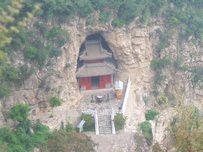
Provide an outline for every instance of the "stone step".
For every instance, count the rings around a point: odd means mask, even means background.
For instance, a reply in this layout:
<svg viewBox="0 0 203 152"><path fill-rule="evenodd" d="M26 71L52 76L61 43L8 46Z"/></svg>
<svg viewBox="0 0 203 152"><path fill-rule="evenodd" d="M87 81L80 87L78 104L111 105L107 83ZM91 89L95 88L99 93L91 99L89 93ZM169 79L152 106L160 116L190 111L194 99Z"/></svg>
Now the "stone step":
<svg viewBox="0 0 203 152"><path fill-rule="evenodd" d="M102 127L107 126L111 126L111 123L100 123L99 126L104 126Z"/></svg>
<svg viewBox="0 0 203 152"><path fill-rule="evenodd" d="M102 131L111 131L111 128L98 128Z"/></svg>
<svg viewBox="0 0 203 152"><path fill-rule="evenodd" d="M98 119L101 120L107 120L111 119L111 116L107 117L104 116L104 117L99 116Z"/></svg>
<svg viewBox="0 0 203 152"><path fill-rule="evenodd" d="M100 121L111 121L110 117L109 119L103 118L101 119L97 119Z"/></svg>
<svg viewBox="0 0 203 152"><path fill-rule="evenodd" d="M110 132L111 134L111 129L100 129L100 133L105 132Z"/></svg>
<svg viewBox="0 0 203 152"><path fill-rule="evenodd" d="M100 127L100 133L103 132L110 132L110 134L112 130L110 129L112 128L103 128L101 129Z"/></svg>
<svg viewBox="0 0 203 152"><path fill-rule="evenodd" d="M99 128L111 128L111 124L107 125L99 125Z"/></svg>
<svg viewBox="0 0 203 152"><path fill-rule="evenodd" d="M97 119L100 121L107 121L107 122L112 120L110 119Z"/></svg>
<svg viewBox="0 0 203 152"><path fill-rule="evenodd" d="M98 119L99 131L100 134L111 134L112 133L111 122L111 115L105 115L107 114L103 115L98 115Z"/></svg>
<svg viewBox="0 0 203 152"><path fill-rule="evenodd" d="M101 136L103 134L112 134L112 132L110 131L100 131Z"/></svg>

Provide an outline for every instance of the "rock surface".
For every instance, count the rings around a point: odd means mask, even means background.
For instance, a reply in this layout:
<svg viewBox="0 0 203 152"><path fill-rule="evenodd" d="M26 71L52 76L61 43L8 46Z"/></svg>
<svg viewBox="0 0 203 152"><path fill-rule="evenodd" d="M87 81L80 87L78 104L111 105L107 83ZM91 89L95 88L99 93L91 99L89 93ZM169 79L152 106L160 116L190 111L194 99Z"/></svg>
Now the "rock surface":
<svg viewBox="0 0 203 152"><path fill-rule="evenodd" d="M81 111L76 111L80 105L80 100L82 96L79 91L75 73L77 69L77 61L81 45L89 35L96 33L100 33L103 38L107 41L109 46L118 65L117 79L125 81L129 78L131 79L132 83L129 100L127 107L127 114L128 119L125 131L132 133L137 131L139 122L144 121L144 111L148 108L145 104L154 100L152 94L151 96L154 72L150 68L150 64L153 57L153 50L157 42L156 33L156 29L161 28L158 24L151 27L138 27L134 24L119 29L117 28L113 28L109 25L103 25L97 24L93 26L86 26L86 20L77 17L74 21L69 24L63 24L62 27L70 33L70 41L61 48L62 52L61 57L49 59L50 65L46 65L43 69L35 71L20 87L14 88L14 92L9 97L2 100L1 103L5 103L0 108L8 109L17 102L23 102L28 103L38 112L37 116L33 116L33 119L39 119L52 128L59 128L61 121L77 122L77 119ZM203 90L193 85L190 79L190 73L169 71L172 69L167 69L163 72L166 77L164 84L159 89L162 91L168 89L169 92L177 92L177 87L183 91L185 103L194 103L199 106L203 100ZM199 45L195 45L189 41L181 45L177 44L177 37L174 33L174 36L170 38L170 45L159 55L162 58L168 55L174 60L181 54L183 58L183 63L181 64L192 66L203 65L203 50ZM61 107L56 107L54 111L54 117L50 119L50 108L46 108L41 112L38 107L40 103L46 103L48 106L48 99L53 96L57 96L64 102ZM161 144L165 134L163 129L162 133L154 131L155 140ZM17 59L13 64L22 64L23 56L16 54ZM0 111L0 125L4 123L3 116ZM160 116L160 125L165 120L164 116ZM159 125L153 129L155 130L160 129ZM116 147L122 151L129 150ZM113 148L108 148L113 151L118 152ZM128 140L132 143L132 138ZM112 141L114 138L112 135Z"/></svg>

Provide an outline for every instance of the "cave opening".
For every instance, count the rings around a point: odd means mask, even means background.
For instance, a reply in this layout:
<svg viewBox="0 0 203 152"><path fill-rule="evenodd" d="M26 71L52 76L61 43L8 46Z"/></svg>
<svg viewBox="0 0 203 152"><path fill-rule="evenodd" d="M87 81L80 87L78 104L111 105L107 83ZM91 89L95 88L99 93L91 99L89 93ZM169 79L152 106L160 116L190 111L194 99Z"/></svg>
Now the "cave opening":
<svg viewBox="0 0 203 152"><path fill-rule="evenodd" d="M88 35L85 40L81 45L77 62L77 68L76 75L78 82L79 88L81 91L86 90L104 89L113 88L114 84L114 77L116 73L117 66L116 61L113 55L113 53L111 49L108 44L108 43L100 33L93 33L95 34Z"/></svg>

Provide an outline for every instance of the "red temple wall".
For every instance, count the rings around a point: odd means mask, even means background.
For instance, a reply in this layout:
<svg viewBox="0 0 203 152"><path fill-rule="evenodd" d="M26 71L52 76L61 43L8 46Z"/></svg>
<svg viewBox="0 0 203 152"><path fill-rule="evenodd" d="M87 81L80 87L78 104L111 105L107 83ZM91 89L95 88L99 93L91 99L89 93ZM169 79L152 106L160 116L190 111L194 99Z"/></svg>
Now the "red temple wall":
<svg viewBox="0 0 203 152"><path fill-rule="evenodd" d="M92 88L92 84L91 77L82 77L84 78L79 78L79 86L81 91L84 86L84 90L91 90ZM103 89L107 87L105 86L108 84L110 84L111 87L112 85L112 75L105 75L103 76L99 76L99 89Z"/></svg>
<svg viewBox="0 0 203 152"><path fill-rule="evenodd" d="M83 87L85 87L85 90L91 90L91 77L82 77L84 78L79 78L79 85L80 89Z"/></svg>
<svg viewBox="0 0 203 152"><path fill-rule="evenodd" d="M104 76L100 76L99 88L101 88L101 89L106 87L106 84L112 84L111 75L106 75Z"/></svg>

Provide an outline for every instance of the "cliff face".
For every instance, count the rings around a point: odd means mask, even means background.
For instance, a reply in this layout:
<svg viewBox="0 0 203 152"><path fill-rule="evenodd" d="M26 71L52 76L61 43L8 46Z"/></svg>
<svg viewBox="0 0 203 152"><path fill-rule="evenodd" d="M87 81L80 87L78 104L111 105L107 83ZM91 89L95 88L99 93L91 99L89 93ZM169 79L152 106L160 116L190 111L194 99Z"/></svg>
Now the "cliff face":
<svg viewBox="0 0 203 152"><path fill-rule="evenodd" d="M8 98L2 99L2 103L4 103L1 108L0 119L0 125L4 122L3 116L2 114L11 106L18 102L23 102L28 103L36 109L41 102L48 104L48 99L53 96L56 96L63 100L66 108L62 108L58 110L64 111L80 104L80 99L82 96L79 91L75 74L76 71L79 52L81 45L85 40L87 36L98 32L107 42L118 64L118 70L117 77L125 82L130 76L132 83L132 90L135 108L145 102L144 97L150 99L149 103L155 99L152 94L154 73L150 68L150 64L154 54L153 53L157 42L156 31L157 28L163 29L163 25L154 25L150 27L142 27L144 28L137 27L135 23L132 24L123 28L113 28L109 25L96 24L93 26L86 26L86 21L82 19L77 18L73 23L62 25L62 28L67 30L70 34L70 41L62 47L62 53L60 57L56 58L51 58L43 69L37 70L26 80L23 83L20 87L14 89L13 93ZM183 93L184 99L187 103L193 103L199 105L203 99L203 91L199 86L194 86L191 80L191 73L172 69L171 68L167 68L162 71L165 79L161 86L158 87L158 91L162 92L166 91L172 94L178 94L180 90ZM174 31L174 36L170 38L169 45L160 55L160 57L170 56L173 63L180 56L182 60L182 65L196 65L203 66L203 51L200 45L195 45L190 41L182 43L178 43L176 35ZM163 128L167 127L168 123L165 123L165 127L163 127L163 123L168 119L164 114L160 118L154 132L155 141L162 143L164 136L164 130L160 131ZM23 62L23 57L17 54L15 63ZM64 117L60 115L58 118L58 123L51 127L58 126ZM145 106L140 110L144 116ZM61 112L66 116L66 113ZM157 133L156 130L160 130Z"/></svg>
<svg viewBox="0 0 203 152"><path fill-rule="evenodd" d="M178 37L174 30L174 32L169 41L169 45L161 54L161 58L163 58L167 56L171 58L171 63L175 65L178 61L179 66L184 68L185 69L175 68L169 68L164 70L163 75L166 77L164 83L161 84L163 85L159 88L160 90L158 91L164 90L170 94L182 96L183 101L187 104L191 104L191 103L197 106L197 107L201 107L201 106L203 99L203 94L202 83L201 81L195 82L194 83L194 79L195 75L192 69L197 68L200 72L203 65L203 48L201 44L195 43L193 41L191 37L190 40L186 41L182 41L178 40ZM199 76L201 77L201 75L199 72Z"/></svg>
<svg viewBox="0 0 203 152"><path fill-rule="evenodd" d="M48 103L48 99L53 96L57 96L65 102L70 106L79 104L79 100L81 96L79 91L75 74L77 65L77 61L81 45L85 40L87 36L95 33L99 33L107 42L112 51L115 58L117 60L119 72L118 71L118 76L121 80L125 80L129 77L131 77L132 81L136 84L137 88L144 88L150 90L152 76L152 72L149 67L152 56L152 50L151 45L149 39L149 32L147 28L139 28L135 26L130 26L125 28L119 29L113 29L110 25L105 25L85 26L85 20L77 19L70 24L61 26L65 29L70 33L70 41L66 45L62 47L62 53L61 57L49 59L48 64L41 70L37 70L26 80L23 83L20 87L14 89L13 93L7 98L3 99L5 110L18 102L23 102L28 103L34 107L36 107L40 102L44 102ZM16 63L22 62L23 58L22 56L16 58L15 64Z"/></svg>

